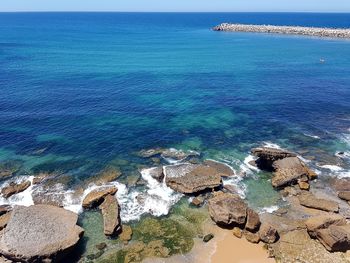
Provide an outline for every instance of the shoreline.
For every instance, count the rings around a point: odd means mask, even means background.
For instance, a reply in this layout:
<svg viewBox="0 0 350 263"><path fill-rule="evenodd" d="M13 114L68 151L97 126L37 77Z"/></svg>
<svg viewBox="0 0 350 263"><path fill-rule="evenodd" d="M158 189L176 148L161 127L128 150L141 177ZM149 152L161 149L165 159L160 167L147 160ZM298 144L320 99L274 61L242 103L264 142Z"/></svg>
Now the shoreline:
<svg viewBox="0 0 350 263"><path fill-rule="evenodd" d="M206 243L201 240L203 239L196 239L194 246L188 254L180 254L174 255L169 258L147 258L141 262L146 263L175 263L179 262L190 263L257 263L255 262L263 263L274 263L276 262L274 258L269 258L267 250L263 248L263 243L254 244L247 241L244 237L238 238L233 235L232 230L221 228L209 220L203 226L205 233L211 233L215 236L213 239Z"/></svg>
<svg viewBox="0 0 350 263"><path fill-rule="evenodd" d="M237 32L263 33L281 34L290 35L298 35L320 37L331 38L350 39L350 28L330 28L312 27L290 26L261 25L243 24L239 24L223 23L213 28L214 31Z"/></svg>

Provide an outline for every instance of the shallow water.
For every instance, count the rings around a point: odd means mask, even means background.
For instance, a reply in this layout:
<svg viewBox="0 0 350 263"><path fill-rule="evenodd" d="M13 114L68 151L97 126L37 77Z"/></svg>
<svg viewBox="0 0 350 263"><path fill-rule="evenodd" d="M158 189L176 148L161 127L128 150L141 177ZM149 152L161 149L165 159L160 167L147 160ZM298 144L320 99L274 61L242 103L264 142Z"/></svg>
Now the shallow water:
<svg viewBox="0 0 350 263"><path fill-rule="evenodd" d="M223 22L258 23L288 25L350 27L350 14L237 14L233 13L211 14L143 14L121 13L1 13L0 21L0 164L16 167L17 180L39 173L60 174L59 185L51 187L67 193L64 202L66 208L80 212L82 195L76 197L67 190L84 188L101 170L111 166L120 169L118 198L122 205L122 220L126 222L138 219L144 214L165 215L181 197L151 180L144 173L140 176L137 171L155 166L155 162L138 157L136 153L143 149L159 147L199 151L202 159L209 158L230 164L237 172L247 174L243 179L225 180L225 184L235 184L253 208L271 210L282 202L270 185L269 174L259 173L246 163L250 148L267 143L290 149L311 160L308 164L319 171L321 177L335 176L350 177L350 42L345 40L259 34L214 32L209 28ZM34 186L15 198L12 203L29 204L33 202L30 196ZM137 204L134 198L140 193L146 194L148 207ZM143 177L144 185L130 184L132 176ZM91 215L83 224L100 220ZM340 159L334 155L338 152L344 152ZM3 179L1 184L6 185L10 179ZM9 202L0 198L0 204Z"/></svg>

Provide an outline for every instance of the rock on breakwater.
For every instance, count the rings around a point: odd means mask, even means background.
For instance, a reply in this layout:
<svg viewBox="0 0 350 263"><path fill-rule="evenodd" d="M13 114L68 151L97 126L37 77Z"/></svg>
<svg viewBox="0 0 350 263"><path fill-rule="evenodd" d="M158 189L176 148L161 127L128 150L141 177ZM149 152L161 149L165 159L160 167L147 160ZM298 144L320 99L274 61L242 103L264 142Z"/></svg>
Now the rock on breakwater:
<svg viewBox="0 0 350 263"><path fill-rule="evenodd" d="M213 28L214 31L244 32L265 33L283 34L298 35L335 38L339 38L350 39L350 28L325 28L311 27L289 26L262 25L241 24L237 24L223 23Z"/></svg>

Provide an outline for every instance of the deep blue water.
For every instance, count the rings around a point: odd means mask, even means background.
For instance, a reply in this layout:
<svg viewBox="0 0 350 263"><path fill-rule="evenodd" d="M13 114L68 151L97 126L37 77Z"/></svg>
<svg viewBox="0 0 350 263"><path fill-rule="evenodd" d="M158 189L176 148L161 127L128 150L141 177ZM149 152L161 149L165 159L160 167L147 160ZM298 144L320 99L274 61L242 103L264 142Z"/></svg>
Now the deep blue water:
<svg viewBox="0 0 350 263"><path fill-rule="evenodd" d="M206 156L221 156L242 161L251 147L267 141L295 150L311 147L322 149L331 155L338 151L346 151L350 148L346 141L350 126L350 41L344 40L259 34L214 32L210 28L222 22L337 27L350 27L350 14L238 13L148 13L0 13L0 160L24 160L23 170L27 173L59 169L77 178L89 176L118 158L137 163L142 161L134 154L140 149L156 147L173 147L198 150ZM321 57L326 63L320 63Z"/></svg>

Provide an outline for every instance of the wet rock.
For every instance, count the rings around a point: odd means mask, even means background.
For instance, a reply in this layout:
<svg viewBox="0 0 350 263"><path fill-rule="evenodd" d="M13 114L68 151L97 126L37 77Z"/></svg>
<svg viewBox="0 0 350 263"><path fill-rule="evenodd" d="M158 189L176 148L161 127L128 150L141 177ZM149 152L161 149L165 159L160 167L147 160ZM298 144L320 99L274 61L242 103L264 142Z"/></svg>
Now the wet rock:
<svg viewBox="0 0 350 263"><path fill-rule="evenodd" d="M8 198L15 194L22 192L28 188L29 186L30 188L31 182L29 181L25 181L23 182L18 184L14 182L11 182L9 185L5 187L1 190L1 194L2 194L4 198Z"/></svg>
<svg viewBox="0 0 350 263"><path fill-rule="evenodd" d="M305 224L307 228L308 232L310 236L316 238L317 234L317 230L318 231L322 229L325 229L332 225L345 225L346 223L346 219L340 215L336 214L329 214L327 215L321 215L313 217L310 218L306 220Z"/></svg>
<svg viewBox="0 0 350 263"><path fill-rule="evenodd" d="M12 176L17 173L20 169L22 165L23 164L19 161L8 161L0 163L0 179L4 179Z"/></svg>
<svg viewBox="0 0 350 263"><path fill-rule="evenodd" d="M114 181L122 175L122 174L118 167L113 166L109 166L103 170L98 174L90 179L97 185L103 185L110 182Z"/></svg>
<svg viewBox="0 0 350 263"><path fill-rule="evenodd" d="M204 198L202 196L198 196L192 199L191 204L198 207L202 205L204 202Z"/></svg>
<svg viewBox="0 0 350 263"><path fill-rule="evenodd" d="M302 190L304 190L308 191L310 188L310 187L309 183L301 181L298 181L299 188Z"/></svg>
<svg viewBox="0 0 350 263"><path fill-rule="evenodd" d="M104 201L103 202L99 207L101 210L103 216L104 226L104 234L108 236L114 235L115 233L119 231L121 227L120 222L121 222L120 218L119 211L120 210L119 205L115 196L109 194L104 197Z"/></svg>
<svg viewBox="0 0 350 263"><path fill-rule="evenodd" d="M107 246L108 245L104 242L97 244L94 246L99 250L104 250Z"/></svg>
<svg viewBox="0 0 350 263"><path fill-rule="evenodd" d="M247 208L248 208L246 204L239 196L231 194L226 193L222 193L210 199L208 204L209 210L210 215L214 222L218 224L226 225L237 224L242 225L246 222Z"/></svg>
<svg viewBox="0 0 350 263"><path fill-rule="evenodd" d="M64 206L65 194L64 192L60 193L50 192L33 191L32 196L34 204L42 204L51 205L59 207L63 207Z"/></svg>
<svg viewBox="0 0 350 263"><path fill-rule="evenodd" d="M11 216L11 212L4 214L0 216L0 231L6 227Z"/></svg>
<svg viewBox="0 0 350 263"><path fill-rule="evenodd" d="M302 194L298 196L299 201L301 205L307 207L320 210L331 212L338 212L339 208L339 206L337 202L329 200L317 198L314 195L310 194Z"/></svg>
<svg viewBox="0 0 350 263"><path fill-rule="evenodd" d="M171 148L169 149L165 149L167 150L162 151L161 156L162 157L166 159L181 160L183 160L189 157L199 156L199 153L194 151L184 151Z"/></svg>
<svg viewBox="0 0 350 263"><path fill-rule="evenodd" d="M105 187L96 189L87 194L84 199L82 205L85 208L93 208L99 205L107 195L114 195L117 191L117 187L113 186L109 187Z"/></svg>
<svg viewBox="0 0 350 263"><path fill-rule="evenodd" d="M261 223L260 220L258 213L257 213L253 210L249 208L247 210L247 219L245 227L248 231L255 231L259 229Z"/></svg>
<svg viewBox="0 0 350 263"><path fill-rule="evenodd" d="M241 238L243 234L241 229L238 227L234 227L232 231L233 235L237 237L237 238Z"/></svg>
<svg viewBox="0 0 350 263"><path fill-rule="evenodd" d="M269 171L273 169L272 164L277 160L283 159L289 157L296 157L296 154L292 152L286 150L273 148L265 147L261 147L257 148L253 148L251 151L252 154L258 158L256 161L257 166L261 169Z"/></svg>
<svg viewBox="0 0 350 263"><path fill-rule="evenodd" d="M224 185L223 190L224 191L229 193L236 194L238 193L238 191L236 187L237 186L231 185Z"/></svg>
<svg viewBox="0 0 350 263"><path fill-rule="evenodd" d="M149 169L149 172L152 178L156 179L158 182L162 182L164 178L163 168L164 167L160 166L158 167L157 167Z"/></svg>
<svg viewBox="0 0 350 263"><path fill-rule="evenodd" d="M217 187L221 185L222 181L221 177L214 168L208 166L187 164L182 164L178 165L168 166L164 169L166 176L166 182L167 186L178 192L189 194L199 192L208 189L212 189Z"/></svg>
<svg viewBox="0 0 350 263"><path fill-rule="evenodd" d="M7 213L12 210L12 207L9 205L1 205L0 208L0 216Z"/></svg>
<svg viewBox="0 0 350 263"><path fill-rule="evenodd" d="M305 169L305 165L296 157L289 157L282 159L278 160L273 163L273 167L275 171L274 175L271 182L274 187L280 187L291 184L295 183L299 179L304 176L308 176L308 174L309 170Z"/></svg>
<svg viewBox="0 0 350 263"><path fill-rule="evenodd" d="M260 226L259 235L261 240L265 243L270 244L275 243L279 236L277 231L274 227L269 224L265 224L267 223L263 224L262 224L261 228Z"/></svg>
<svg viewBox="0 0 350 263"><path fill-rule="evenodd" d="M340 251L344 252L350 249L350 225L346 225L340 226L336 225L332 225L327 228L318 230L316 234L317 239L321 242L328 251Z"/></svg>
<svg viewBox="0 0 350 263"><path fill-rule="evenodd" d="M122 231L119 236L120 240L124 242L124 244L126 244L131 240L133 232L132 233L132 228L128 225L123 225L122 227Z"/></svg>
<svg viewBox="0 0 350 263"><path fill-rule="evenodd" d="M348 201L350 201L350 191L341 191L339 192L338 193L338 197L341 199Z"/></svg>
<svg viewBox="0 0 350 263"><path fill-rule="evenodd" d="M235 175L233 170L229 165L219 162L212 160L206 160L202 163L205 165L213 168L216 170L217 174L223 177L235 176L233 175Z"/></svg>
<svg viewBox="0 0 350 263"><path fill-rule="evenodd" d="M247 241L251 242L252 243L259 243L260 239L259 235L258 233L254 233L244 230L243 233Z"/></svg>
<svg viewBox="0 0 350 263"><path fill-rule="evenodd" d="M1 234L0 239L0 253L7 258L14 261L37 262L44 262L59 261L63 259L67 254L77 243L83 234L83 229L76 225L78 217L78 215L74 213L61 208L47 205L35 205L27 207L16 206L13 210L9 221L5 229Z"/></svg>
<svg viewBox="0 0 350 263"><path fill-rule="evenodd" d="M210 234L205 235L203 238L203 242L207 243L208 242L215 237L214 236L214 235L210 233Z"/></svg>

